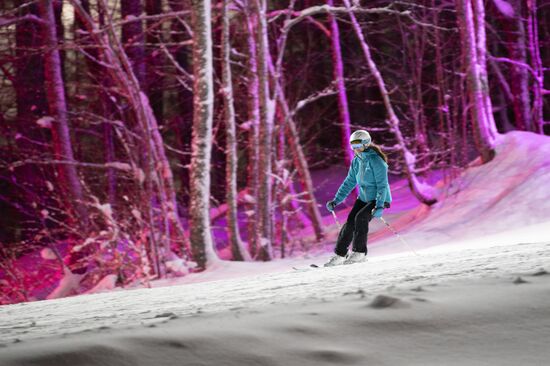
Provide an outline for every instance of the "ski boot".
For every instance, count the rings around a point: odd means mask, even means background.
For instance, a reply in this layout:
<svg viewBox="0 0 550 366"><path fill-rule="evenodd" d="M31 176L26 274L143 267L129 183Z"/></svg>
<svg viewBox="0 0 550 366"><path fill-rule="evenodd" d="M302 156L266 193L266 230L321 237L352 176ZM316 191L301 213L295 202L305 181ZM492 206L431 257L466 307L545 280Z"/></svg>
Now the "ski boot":
<svg viewBox="0 0 550 366"><path fill-rule="evenodd" d="M336 254L330 258L329 261L324 264L324 267L328 267L340 265L344 264L346 257L344 257Z"/></svg>
<svg viewBox="0 0 550 366"><path fill-rule="evenodd" d="M343 263L345 265L363 262L366 261L366 253L364 253L352 251L345 259Z"/></svg>

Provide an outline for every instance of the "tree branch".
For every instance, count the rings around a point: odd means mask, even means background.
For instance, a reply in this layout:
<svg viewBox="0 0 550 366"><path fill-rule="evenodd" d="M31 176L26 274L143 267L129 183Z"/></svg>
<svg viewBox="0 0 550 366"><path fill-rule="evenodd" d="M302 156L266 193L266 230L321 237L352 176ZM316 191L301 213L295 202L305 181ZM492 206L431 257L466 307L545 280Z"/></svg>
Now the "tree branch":
<svg viewBox="0 0 550 366"><path fill-rule="evenodd" d="M538 76L533 68L529 65L522 62L503 57L497 57L490 55L488 55L490 59L495 61L507 63L527 69L532 75L536 81L540 84L539 76Z"/></svg>
<svg viewBox="0 0 550 366"><path fill-rule="evenodd" d="M300 100L296 105L296 106L290 113L291 116L294 116L296 113L307 105L319 99L324 97L329 96L336 94L338 94L338 91L332 88L332 84L323 90L313 94L304 99Z"/></svg>
<svg viewBox="0 0 550 366"><path fill-rule="evenodd" d="M0 17L0 27L6 27L21 21L32 21L36 22L40 24L46 24L43 20L36 16L31 14L30 14L20 17L10 18L6 18Z"/></svg>
<svg viewBox="0 0 550 366"><path fill-rule="evenodd" d="M337 7L325 5L313 6L302 10L298 12L292 11L291 14L296 14L296 17L286 22L282 30L286 31L304 19L319 14L347 14L350 12L366 14L394 14L408 16L410 15L410 11L400 11L394 10L389 7L375 8L365 8L353 6L348 9L345 7ZM287 12L283 10L282 12Z"/></svg>
<svg viewBox="0 0 550 366"><path fill-rule="evenodd" d="M102 169L116 169L122 171L128 172L132 172L133 170L130 164L125 163L121 162L109 162L101 164L96 163L82 162L66 160L39 160L27 159L12 163L8 165L8 169L13 169L22 166L30 164L39 165L72 165L80 167L84 167Z"/></svg>

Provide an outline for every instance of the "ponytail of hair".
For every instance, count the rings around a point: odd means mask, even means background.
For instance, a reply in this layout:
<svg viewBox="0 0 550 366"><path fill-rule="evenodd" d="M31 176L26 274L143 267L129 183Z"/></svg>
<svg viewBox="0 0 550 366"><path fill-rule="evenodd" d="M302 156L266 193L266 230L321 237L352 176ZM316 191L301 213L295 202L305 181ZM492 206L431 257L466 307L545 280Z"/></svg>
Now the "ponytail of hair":
<svg viewBox="0 0 550 366"><path fill-rule="evenodd" d="M374 150L386 163L388 163L388 159L387 155L381 150L381 148L377 145L372 144L368 147Z"/></svg>

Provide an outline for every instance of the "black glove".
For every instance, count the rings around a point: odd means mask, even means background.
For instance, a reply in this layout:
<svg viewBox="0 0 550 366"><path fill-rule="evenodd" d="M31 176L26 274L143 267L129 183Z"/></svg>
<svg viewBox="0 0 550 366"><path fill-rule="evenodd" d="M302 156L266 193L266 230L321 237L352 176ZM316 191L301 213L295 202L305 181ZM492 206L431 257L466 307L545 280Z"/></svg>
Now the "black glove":
<svg viewBox="0 0 550 366"><path fill-rule="evenodd" d="M334 207L335 208L337 204L334 200L331 200L327 202L326 205L327 210L331 212L334 211Z"/></svg>

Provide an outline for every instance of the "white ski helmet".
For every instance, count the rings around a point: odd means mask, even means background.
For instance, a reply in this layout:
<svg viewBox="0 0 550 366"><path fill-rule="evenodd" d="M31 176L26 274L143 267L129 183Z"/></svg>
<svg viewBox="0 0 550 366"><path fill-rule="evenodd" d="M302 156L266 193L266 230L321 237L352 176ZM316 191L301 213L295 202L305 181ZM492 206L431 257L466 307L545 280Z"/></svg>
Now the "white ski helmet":
<svg viewBox="0 0 550 366"><path fill-rule="evenodd" d="M350 144L354 141L361 141L362 144L367 146L370 145L372 140L370 134L365 130L357 130L352 133L349 139Z"/></svg>

